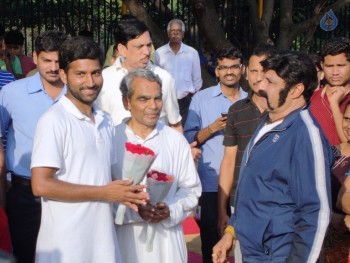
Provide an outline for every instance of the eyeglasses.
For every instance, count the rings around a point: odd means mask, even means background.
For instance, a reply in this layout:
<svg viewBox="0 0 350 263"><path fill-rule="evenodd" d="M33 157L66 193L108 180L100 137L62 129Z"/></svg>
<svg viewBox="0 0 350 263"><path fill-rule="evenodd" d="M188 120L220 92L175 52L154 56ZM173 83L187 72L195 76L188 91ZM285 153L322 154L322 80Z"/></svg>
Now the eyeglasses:
<svg viewBox="0 0 350 263"><path fill-rule="evenodd" d="M229 70L237 70L239 69L244 65L240 64L234 64L236 65L226 66L217 66L217 69L221 71L225 71L227 72Z"/></svg>
<svg viewBox="0 0 350 263"><path fill-rule="evenodd" d="M169 31L171 32L170 33L174 34L175 33L179 34L183 32L182 31L181 29L173 29Z"/></svg>

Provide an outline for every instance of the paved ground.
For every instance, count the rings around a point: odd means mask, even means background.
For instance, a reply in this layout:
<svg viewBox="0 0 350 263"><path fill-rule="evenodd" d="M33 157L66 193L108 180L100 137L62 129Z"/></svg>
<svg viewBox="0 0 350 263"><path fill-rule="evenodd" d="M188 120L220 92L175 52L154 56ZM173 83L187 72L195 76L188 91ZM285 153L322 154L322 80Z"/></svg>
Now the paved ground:
<svg viewBox="0 0 350 263"><path fill-rule="evenodd" d="M201 247L201 243L199 234L199 230L198 226L193 217L189 217L183 222L183 226L185 235L186 243L188 251L188 263L202 263ZM235 261L231 258L230 257L230 262L234 262Z"/></svg>

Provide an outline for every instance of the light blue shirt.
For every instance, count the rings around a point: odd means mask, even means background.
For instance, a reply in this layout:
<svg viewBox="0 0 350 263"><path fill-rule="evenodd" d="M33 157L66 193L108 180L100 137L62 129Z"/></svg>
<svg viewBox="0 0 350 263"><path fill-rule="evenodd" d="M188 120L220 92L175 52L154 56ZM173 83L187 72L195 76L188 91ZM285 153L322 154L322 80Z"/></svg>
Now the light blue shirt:
<svg viewBox="0 0 350 263"><path fill-rule="evenodd" d="M205 89L195 94L192 99L189 109L187 120L184 127L184 134L189 143L193 142L195 134L202 129L206 127L220 117L222 112L228 112L229 108L233 103L223 94L219 83L218 85ZM224 132L223 130L216 133L206 141L201 145L202 156L198 164L198 172L202 185L202 192L218 192L218 180L219 170L224 152L224 148L222 144L224 136ZM240 99L244 99L248 94L240 88Z"/></svg>
<svg viewBox="0 0 350 263"><path fill-rule="evenodd" d="M42 114L48 110L61 96L65 94L66 88L63 89L59 97L54 100L45 92L39 73L37 73L31 77L15 81L4 86L0 93L0 116L1 132L4 136L6 130L8 130L7 139L6 162L7 170L19 175L26 177L31 177L30 166L34 135L37 123Z"/></svg>

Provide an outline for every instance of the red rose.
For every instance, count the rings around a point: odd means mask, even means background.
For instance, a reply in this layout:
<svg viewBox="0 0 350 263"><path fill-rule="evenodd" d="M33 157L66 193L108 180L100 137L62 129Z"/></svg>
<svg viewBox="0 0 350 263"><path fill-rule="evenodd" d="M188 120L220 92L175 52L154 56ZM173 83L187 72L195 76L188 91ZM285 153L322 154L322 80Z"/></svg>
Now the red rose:
<svg viewBox="0 0 350 263"><path fill-rule="evenodd" d="M128 142L125 143L126 150L132 153L137 154L144 155L148 155L155 156L155 153L150 149L141 145L142 144L135 144Z"/></svg>
<svg viewBox="0 0 350 263"><path fill-rule="evenodd" d="M151 178L157 181L160 181L169 182L174 180L173 177L161 172L154 170L150 170L147 174L147 178Z"/></svg>

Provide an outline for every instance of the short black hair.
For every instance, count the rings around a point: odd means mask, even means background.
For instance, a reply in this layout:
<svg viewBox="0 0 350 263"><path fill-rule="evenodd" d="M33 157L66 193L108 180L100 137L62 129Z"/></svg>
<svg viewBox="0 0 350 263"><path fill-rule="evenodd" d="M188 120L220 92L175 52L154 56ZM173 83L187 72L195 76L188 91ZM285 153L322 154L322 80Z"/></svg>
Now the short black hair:
<svg viewBox="0 0 350 263"><path fill-rule="evenodd" d="M7 32L6 32L4 36L4 41L6 45L23 45L24 43L24 37L21 31L17 30L11 30Z"/></svg>
<svg viewBox="0 0 350 263"><path fill-rule="evenodd" d="M260 62L263 68L264 72L271 70L275 71L277 75L285 81L286 85L284 91L286 97L287 94L294 85L301 83L303 83L304 87L303 97L307 103L308 103L314 91L318 87L318 82L316 69L312 61L308 55L302 52L294 51L277 51L272 54L266 59Z"/></svg>
<svg viewBox="0 0 350 263"><path fill-rule="evenodd" d="M39 55L41 51L42 52L49 52L58 51L63 42L67 39L67 37L65 33L60 31L53 31L49 30L51 31L46 31L37 37L35 41L34 48L36 55Z"/></svg>
<svg viewBox="0 0 350 263"><path fill-rule="evenodd" d="M350 61L350 39L343 37L337 37L329 40L324 44L321 55L322 57L322 61L324 61L325 56L329 55L334 56L344 53L348 61Z"/></svg>
<svg viewBox="0 0 350 263"><path fill-rule="evenodd" d="M122 18L118 23L114 32L115 44L121 44L125 46L127 45L128 41L132 40L137 38L144 33L144 32L149 31L148 27L142 22L135 17L130 15L127 15Z"/></svg>
<svg viewBox="0 0 350 263"><path fill-rule="evenodd" d="M274 45L268 44L258 44L253 50L251 56L255 55L256 56L265 56L267 57L271 55L276 49Z"/></svg>
<svg viewBox="0 0 350 263"><path fill-rule="evenodd" d="M243 56L241 52L238 48L233 46L233 47L226 48L222 48L217 54L217 64L219 60L228 59L240 59L240 61L243 65Z"/></svg>
<svg viewBox="0 0 350 263"><path fill-rule="evenodd" d="M98 44L93 40L89 38L82 36L77 36L72 38L68 39L60 46L59 53L59 68L67 72L69 68L69 64L77 60L82 59L89 59L98 60L102 68L104 60L103 52Z"/></svg>

